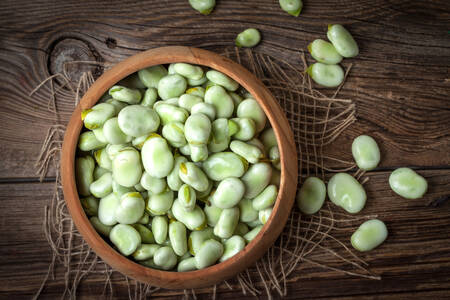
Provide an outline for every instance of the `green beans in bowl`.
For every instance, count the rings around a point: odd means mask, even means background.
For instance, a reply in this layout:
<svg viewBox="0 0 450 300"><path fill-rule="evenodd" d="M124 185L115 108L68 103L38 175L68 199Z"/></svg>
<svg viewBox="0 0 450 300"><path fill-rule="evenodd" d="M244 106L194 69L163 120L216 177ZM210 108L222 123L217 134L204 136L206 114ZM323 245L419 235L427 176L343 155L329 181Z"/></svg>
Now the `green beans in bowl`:
<svg viewBox="0 0 450 300"><path fill-rule="evenodd" d="M205 50L185 47L166 47L151 50L138 54L120 63L100 77L87 92L74 112L67 129L63 146L62 173L64 193L68 208L80 233L97 254L114 268L129 276L150 284L168 288L191 288L209 285L231 277L255 262L278 237L288 217L295 194L297 178L297 164L294 140L287 121L276 101L258 79L241 66L226 58Z"/></svg>

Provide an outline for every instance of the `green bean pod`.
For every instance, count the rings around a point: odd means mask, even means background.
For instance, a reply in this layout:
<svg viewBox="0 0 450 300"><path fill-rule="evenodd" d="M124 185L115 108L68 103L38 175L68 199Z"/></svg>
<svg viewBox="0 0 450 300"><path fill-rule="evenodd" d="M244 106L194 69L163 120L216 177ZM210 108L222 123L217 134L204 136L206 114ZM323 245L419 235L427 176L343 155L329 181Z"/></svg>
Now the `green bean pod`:
<svg viewBox="0 0 450 300"><path fill-rule="evenodd" d="M89 187L93 181L93 175L95 164L94 159L90 156L86 156L82 157L77 157L75 161L75 174L77 189L80 195L85 196L90 196L90 191Z"/></svg>
<svg viewBox="0 0 450 300"><path fill-rule="evenodd" d="M223 245L219 242L213 239L209 239L203 243L200 249L196 255L195 254L196 265L197 269L202 269L212 265L223 255Z"/></svg>
<svg viewBox="0 0 450 300"><path fill-rule="evenodd" d="M173 167L174 160L173 155L165 139L161 137L155 135L147 140L144 144L141 151L142 161L145 171L150 175L154 177L161 178L165 177L169 174Z"/></svg>
<svg viewBox="0 0 450 300"><path fill-rule="evenodd" d="M216 118L228 118L232 116L234 109L234 103L231 97L222 86L215 85L206 90L205 97L204 99L205 103L211 104L214 108L216 113Z"/></svg>
<svg viewBox="0 0 450 300"><path fill-rule="evenodd" d="M109 89L109 95L111 95L113 99L131 104L136 104L140 102L142 96L141 95L140 91L136 89L132 89L121 86L115 85Z"/></svg>
<svg viewBox="0 0 450 300"><path fill-rule="evenodd" d="M184 224L178 221L174 221L176 222L171 222L169 226L169 236L173 250L179 256L180 256L184 255L187 251L187 245L186 228Z"/></svg>
<svg viewBox="0 0 450 300"><path fill-rule="evenodd" d="M141 238L139 234L136 229L135 229L130 225L121 224L117 224L112 229L109 236L111 241L123 255L127 256L131 254L136 251L136 249L140 246L141 242Z"/></svg>

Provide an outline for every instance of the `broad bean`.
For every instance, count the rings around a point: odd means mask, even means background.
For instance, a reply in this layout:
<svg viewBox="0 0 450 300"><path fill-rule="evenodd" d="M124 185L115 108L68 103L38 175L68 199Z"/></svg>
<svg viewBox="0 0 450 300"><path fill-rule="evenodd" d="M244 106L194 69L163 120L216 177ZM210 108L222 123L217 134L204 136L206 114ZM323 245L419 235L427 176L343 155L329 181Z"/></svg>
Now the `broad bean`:
<svg viewBox="0 0 450 300"><path fill-rule="evenodd" d="M112 180L112 190L115 196L116 196L120 199L121 196L126 193L130 192L134 192L137 190L133 187L135 186L127 187L122 186L119 184L114 180Z"/></svg>
<svg viewBox="0 0 450 300"><path fill-rule="evenodd" d="M166 103L162 103L158 105L157 106L155 102L154 108L155 110L158 114L160 118L162 125L165 125L172 122L179 122L184 124L189 116L189 112L185 109L171 104Z"/></svg>
<svg viewBox="0 0 450 300"><path fill-rule="evenodd" d="M216 3L215 0L189 0L191 7L199 12L204 15L208 15L212 12L214 8Z"/></svg>
<svg viewBox="0 0 450 300"><path fill-rule="evenodd" d="M259 194L252 200L252 205L254 209L260 211L268 208L274 205L275 202L278 194L278 190L276 186L274 185L269 185Z"/></svg>
<svg viewBox="0 0 450 300"><path fill-rule="evenodd" d="M165 246L160 248L154 253L153 262L163 270L169 270L175 267L177 263L177 257L175 253L172 248L168 246Z"/></svg>
<svg viewBox="0 0 450 300"><path fill-rule="evenodd" d="M388 231L385 224L381 221L377 219L373 219L365 222L352 234L351 239L351 243L354 248L359 251L363 252L372 250L380 245L384 242L388 235Z"/></svg>
<svg viewBox="0 0 450 300"><path fill-rule="evenodd" d="M199 230L203 229L206 225L206 220L205 215L202 209L197 205L195 207L192 211L184 211L177 198L173 203L171 211L176 219L181 222L190 230Z"/></svg>
<svg viewBox="0 0 450 300"><path fill-rule="evenodd" d="M360 169L368 171L376 168L380 161L380 151L378 146L376 142L372 137L365 135L361 135L354 139L352 146L352 154L354 158L356 163Z"/></svg>
<svg viewBox="0 0 450 300"><path fill-rule="evenodd" d="M306 71L309 76L317 83L325 87L337 87L343 82L344 78L344 73L342 69L339 65L328 65L321 63L315 63L308 67Z"/></svg>
<svg viewBox="0 0 450 300"><path fill-rule="evenodd" d="M121 129L119 125L118 117L114 117L105 122L104 126L103 127L103 132L104 136L108 143L113 145L129 143L132 140L132 136L130 136L124 133Z"/></svg>
<svg viewBox="0 0 450 300"><path fill-rule="evenodd" d="M161 246L160 246L156 244L141 244L132 254L133 258L138 261L147 260L153 258L153 257L155 253Z"/></svg>
<svg viewBox="0 0 450 300"><path fill-rule="evenodd" d="M251 222L257 219L258 217L258 212L253 206L252 200L244 198L237 204L239 205L240 213L240 221L246 223Z"/></svg>
<svg viewBox="0 0 450 300"><path fill-rule="evenodd" d="M237 113L236 113L239 118L249 118L253 120L255 122L256 126L256 130L257 132L261 132L264 128L266 123L267 118L263 110L255 99L250 98L242 101L239 105L237 109Z"/></svg>
<svg viewBox="0 0 450 300"><path fill-rule="evenodd" d="M212 265L223 255L223 245L219 242L213 239L209 239L203 243L200 249L195 256L196 264L196 268L198 269L202 269Z"/></svg>
<svg viewBox="0 0 450 300"><path fill-rule="evenodd" d="M214 234L219 237L222 238L227 238L231 237L239 221L239 208L235 207L234 208L230 208L224 209L222 211L219 219L217 223L214 228Z"/></svg>
<svg viewBox="0 0 450 300"><path fill-rule="evenodd" d="M253 28L248 28L237 35L236 40L235 38L235 43L237 47L246 47L250 48L255 46L260 43L261 37L260 33L257 29Z"/></svg>
<svg viewBox="0 0 450 300"><path fill-rule="evenodd" d="M75 163L75 173L77 189L80 195L85 196L90 196L90 191L89 187L93 181L93 175L95 164L94 159L90 156L80 157L76 158Z"/></svg>
<svg viewBox="0 0 450 300"><path fill-rule="evenodd" d="M90 221L90 222L97 232L107 237L109 237L110 231L111 231L113 227L111 226L106 225L101 222L98 217L94 216L89 219Z"/></svg>
<svg viewBox="0 0 450 300"><path fill-rule="evenodd" d="M79 199L85 212L88 216L97 216L98 212L99 200L96 198L92 196L88 196L84 198Z"/></svg>
<svg viewBox="0 0 450 300"><path fill-rule="evenodd" d="M141 178L140 183L144 189L149 191L153 194L157 194L161 193L166 190L167 184L166 185L166 180L164 178L160 178L154 177L150 175L145 171L144 171Z"/></svg>
<svg viewBox="0 0 450 300"><path fill-rule="evenodd" d="M106 148L102 148L94 152L94 157L96 161L98 166L107 170L110 171L112 170L112 161L107 153Z"/></svg>
<svg viewBox="0 0 450 300"><path fill-rule="evenodd" d="M307 48L313 58L317 60L318 62L331 65L340 63L342 60L342 56L337 52L335 48L332 44L321 39L317 39L310 43Z"/></svg>
<svg viewBox="0 0 450 300"><path fill-rule="evenodd" d="M239 85L235 80L224 74L218 71L214 70L211 70L206 73L206 77L212 82L225 88L226 90L234 92L238 89Z"/></svg>
<svg viewBox="0 0 450 300"><path fill-rule="evenodd" d="M119 204L115 211L115 220L122 224L134 224L140 220L144 213L145 206L145 202L140 193L136 192L129 192L131 193L126 193L121 196Z"/></svg>
<svg viewBox="0 0 450 300"><path fill-rule="evenodd" d="M186 139L189 143L189 144L197 146L207 144L211 131L211 123L208 117L203 114L194 114L189 116L185 124L184 131Z"/></svg>
<svg viewBox="0 0 450 300"><path fill-rule="evenodd" d="M199 66L189 64L185 63L175 63L173 67L174 71L180 75L181 75L189 79L198 80L202 78L204 74L203 69Z"/></svg>
<svg viewBox="0 0 450 300"><path fill-rule="evenodd" d="M357 44L350 33L341 25L337 24L333 25L329 25L328 28L327 36L339 54L345 57L356 57L359 53L359 49Z"/></svg>
<svg viewBox="0 0 450 300"><path fill-rule="evenodd" d="M225 180L225 178L232 177L240 177L245 173L246 166L241 158L236 154L232 152L221 152L210 155L207 160L203 162L203 169L210 179L217 181Z"/></svg>
<svg viewBox="0 0 450 300"><path fill-rule="evenodd" d="M366 194L364 189L360 183L356 179L350 175L345 173L337 173L329 180L327 188L328 195L331 201L335 204L343 208L350 213L357 213L362 210L365 205L366 201Z"/></svg>
<svg viewBox="0 0 450 300"><path fill-rule="evenodd" d="M115 112L115 108L112 104L106 103L101 103L94 105L91 109L83 110L81 118L84 122L85 127L91 130L101 128L105 122L109 119L114 116Z"/></svg>
<svg viewBox="0 0 450 300"><path fill-rule="evenodd" d="M182 272L193 271L197 269L196 266L196 262L195 257L190 257L185 259L184 259L178 263L177 270L178 272Z"/></svg>
<svg viewBox="0 0 450 300"><path fill-rule="evenodd" d="M181 162L179 169L179 176L182 181L192 187L196 190L200 192L207 190L209 185L209 181L204 172L192 162L187 162L185 163Z"/></svg>
<svg viewBox="0 0 450 300"><path fill-rule="evenodd" d="M174 197L173 191L169 189L167 189L167 190L159 194L150 194L150 195L147 202L146 209L151 215L163 215L167 213L168 211L172 206L173 201Z"/></svg>
<svg viewBox="0 0 450 300"><path fill-rule="evenodd" d="M245 191L245 187L242 181L235 177L229 177L220 182L216 190L211 198L213 204L218 207L224 209L233 207L239 203L243 196Z"/></svg>
<svg viewBox="0 0 450 300"><path fill-rule="evenodd" d="M249 163L257 163L263 156L261 150L257 147L241 141L232 141L230 144L230 150L246 159Z"/></svg>
<svg viewBox="0 0 450 300"><path fill-rule="evenodd" d="M142 173L141 160L140 156L138 151L131 147L123 148L119 153L115 155L112 165L112 173L114 181L121 185L125 187L132 187L140 181Z"/></svg>
<svg viewBox="0 0 450 300"><path fill-rule="evenodd" d="M196 202L196 193L194 189L188 185L184 183L180 188L178 192L178 200L180 204L184 209L186 211L191 211L195 208Z"/></svg>
<svg viewBox="0 0 450 300"><path fill-rule="evenodd" d="M180 256L184 255L187 251L187 245L186 228L184 224L178 221L175 221L170 223L169 228L169 236L171 243L171 245L175 253L179 256Z"/></svg>
<svg viewBox="0 0 450 300"><path fill-rule="evenodd" d="M297 204L301 212L307 214L314 214L320 210L325 200L326 196L326 187L323 181L316 177L308 177L305 181L301 187L297 196Z"/></svg>
<svg viewBox="0 0 450 300"><path fill-rule="evenodd" d="M231 97L223 87L218 85L215 85L206 90L204 101L209 104L213 105L215 109L217 119L218 118L228 118L232 116L234 109L234 103Z"/></svg>
<svg viewBox="0 0 450 300"><path fill-rule="evenodd" d="M113 99L131 104L136 104L140 102L142 96L141 95L140 91L136 89L132 89L117 85L112 87L109 90L109 95L111 95Z"/></svg>
<svg viewBox="0 0 450 300"><path fill-rule="evenodd" d="M233 136L233 138L243 141L247 141L252 139L255 136L256 132L256 124L252 119L248 118L232 118L234 119L230 119L235 122L238 126L238 130Z"/></svg>
<svg viewBox="0 0 450 300"><path fill-rule="evenodd" d="M141 242L141 238L139 234L136 229L135 229L130 225L120 224L116 224L112 229L110 233L109 237L111 241L123 255L127 256L131 254L136 251L136 249L140 246Z"/></svg>
<svg viewBox="0 0 450 300"><path fill-rule="evenodd" d="M132 226L138 231L141 237L141 239L142 243L151 244L155 243L155 240L152 231L146 226L142 224L133 224Z"/></svg>
<svg viewBox="0 0 450 300"><path fill-rule="evenodd" d="M303 3L302 0L279 0L279 4L282 10L283 10L289 14L296 17L299 15L303 7Z"/></svg>
<svg viewBox="0 0 450 300"><path fill-rule="evenodd" d="M112 192L112 175L110 172L103 174L100 178L93 182L91 184L89 188L91 194L98 198L101 198L106 196Z"/></svg>
<svg viewBox="0 0 450 300"><path fill-rule="evenodd" d="M171 146L178 148L183 146L187 144L187 143L184 132L184 128L185 128L184 124L183 124L179 122L172 122L163 126L162 131L162 136L168 141Z"/></svg>
<svg viewBox="0 0 450 300"><path fill-rule="evenodd" d="M115 212L117 208L120 204L120 199L112 193L105 197L101 198L99 204L98 213L98 217L101 223L108 226L112 225L116 225L117 221L115 217Z"/></svg>
<svg viewBox="0 0 450 300"><path fill-rule="evenodd" d="M212 204L210 205L205 205L204 210L208 226L214 227L217 223L219 219L222 212L222 209Z"/></svg>
<svg viewBox="0 0 450 300"><path fill-rule="evenodd" d="M246 188L246 191L244 195L245 198L252 199L261 193L266 187L270 181L272 173L272 168L269 164L265 163L258 163L250 166L247 172L242 176L241 180L243 181Z"/></svg>
<svg viewBox="0 0 450 300"><path fill-rule="evenodd" d="M178 106L184 108L190 112L192 113L191 109L192 109L193 106L199 103L203 103L203 99L201 97L186 93L186 94L181 95L178 100Z"/></svg>
<svg viewBox="0 0 450 300"><path fill-rule="evenodd" d="M230 238L224 243L224 250L223 254L219 260L221 262L227 260L243 250L246 244L245 240L240 236L236 235L235 235Z"/></svg>
<svg viewBox="0 0 450 300"><path fill-rule="evenodd" d="M152 230L156 243L161 244L167 239L168 229L168 220L166 216L154 216L152 220Z"/></svg>
<svg viewBox="0 0 450 300"><path fill-rule="evenodd" d="M129 105L121 110L118 115L118 124L120 128L125 134L129 136L136 137L147 135L156 131L159 127L160 121L158 114L151 108L145 106L139 105Z"/></svg>
<svg viewBox="0 0 450 300"><path fill-rule="evenodd" d="M138 74L139 78L144 85L148 88L158 88L158 83L159 85L160 80L168 74L167 69L162 65L158 65L156 66L152 66L138 71Z"/></svg>
<svg viewBox="0 0 450 300"><path fill-rule="evenodd" d="M398 168L392 172L389 178L389 184L392 190L399 195L405 198L410 199L417 199L423 197L427 190L428 186L427 181L413 170L409 168Z"/></svg>
<svg viewBox="0 0 450 300"><path fill-rule="evenodd" d="M270 217L271 214L273 209L274 208L270 207L259 211L258 216L259 221L263 224L267 224L266 223Z"/></svg>
<svg viewBox="0 0 450 300"><path fill-rule="evenodd" d="M249 243L257 236L261 229L262 229L263 225L259 225L255 227L242 237L246 240L247 243Z"/></svg>
<svg viewBox="0 0 450 300"><path fill-rule="evenodd" d="M78 144L78 148L83 151L89 151L99 149L105 146L107 144L98 140L95 135L92 131L86 131L81 134L79 138Z"/></svg>
<svg viewBox="0 0 450 300"><path fill-rule="evenodd" d="M158 96L157 89L152 87L150 88L148 88L145 92L142 100L140 104L140 105L152 108L154 104L157 100Z"/></svg>
<svg viewBox="0 0 450 300"><path fill-rule="evenodd" d="M187 83L185 78L177 74L173 74L171 75L167 75L160 79L159 83L158 84L158 93L161 98L161 99L165 100L171 98L178 97L184 93L187 87Z"/></svg>
<svg viewBox="0 0 450 300"><path fill-rule="evenodd" d="M174 157L174 164L173 168L167 177L167 184L171 190L175 191L179 190L183 183L183 182L180 178L179 174L180 164L183 163L187 163L187 159L183 156L179 155Z"/></svg>
<svg viewBox="0 0 450 300"><path fill-rule="evenodd" d="M160 178L164 178L169 174L173 167L174 160L173 155L165 139L156 135L149 138L144 144L141 151L142 161L145 171L150 175L154 177Z"/></svg>

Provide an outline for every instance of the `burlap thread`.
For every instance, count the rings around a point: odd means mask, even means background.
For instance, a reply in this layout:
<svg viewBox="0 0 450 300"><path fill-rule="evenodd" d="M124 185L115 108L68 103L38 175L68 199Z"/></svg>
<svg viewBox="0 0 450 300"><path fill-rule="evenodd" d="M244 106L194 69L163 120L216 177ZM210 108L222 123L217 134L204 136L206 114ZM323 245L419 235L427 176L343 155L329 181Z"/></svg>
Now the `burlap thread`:
<svg viewBox="0 0 450 300"><path fill-rule="evenodd" d="M95 79L91 72L85 72L77 84L73 84L65 70L60 74L49 76L29 95L47 101L49 111L54 114L54 123L49 128L36 164L37 174L43 180L52 164L56 172L53 195L44 211L43 229L53 254L48 272L34 298L39 297L49 279L53 279L60 274L55 274L54 269L57 264L63 264L65 271L63 275L65 286L62 298L77 299L77 289L84 278L88 276L104 281L103 295L107 298L112 298L114 294L113 276L118 277L123 276L127 286L129 299L143 299L150 295L157 295L162 289L138 282L115 271L100 259L86 243L76 229L64 201L59 171L60 153L65 127L68 121L61 118L58 109L58 100L73 101L75 106ZM350 216L336 211L336 207L327 202L319 212L312 216L301 215L296 206L292 211L283 232L276 242L254 266L239 274L234 278L209 288L194 290L184 290L183 297L196 299L198 294L209 293L212 299L216 299L218 291L225 289L237 289L245 295L259 296L264 295L270 299L275 295L282 296L288 295L287 282L297 280L291 276L295 270L311 268L322 268L349 275L373 279L381 278L370 273L365 262L358 257L345 243L332 235L337 232L351 232L362 221L377 216ZM309 77L304 75L304 69L261 53L233 48L224 50L224 55L243 65L260 78L273 94L286 114L292 128L298 151L299 188L304 179L310 176L317 176L324 179L328 172L345 172L356 168L355 163L324 154L323 149L328 146L351 124L356 121L355 112L355 105L352 100L339 98L340 86L331 97L313 88ZM69 62L83 64L97 64L106 69L114 63L78 62ZM367 180L362 171L359 170L353 175L364 184ZM303 54L299 53L298 60L306 67L306 62ZM330 162L343 167L337 168L328 167ZM351 64L346 71L346 76L350 72Z"/></svg>

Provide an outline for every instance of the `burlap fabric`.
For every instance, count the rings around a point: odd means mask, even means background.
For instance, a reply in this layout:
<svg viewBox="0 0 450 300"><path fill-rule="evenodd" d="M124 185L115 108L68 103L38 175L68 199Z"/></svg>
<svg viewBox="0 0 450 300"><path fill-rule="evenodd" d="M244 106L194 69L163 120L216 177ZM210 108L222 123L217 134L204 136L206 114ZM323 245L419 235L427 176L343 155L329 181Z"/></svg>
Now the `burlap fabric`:
<svg viewBox="0 0 450 300"><path fill-rule="evenodd" d="M53 196L44 210L43 230L53 253L53 257L46 276L36 294L35 299L42 293L47 281L60 276L64 276L65 288L62 298L73 299L77 298L77 289L85 278L89 277L104 281L103 295L107 298L114 298L115 283L119 280L126 281L129 299L142 299L153 294L157 296L161 289L135 281L115 271L100 259L85 242L75 227L64 201L59 171L59 158L65 127L69 118L61 116L58 110L58 101L72 101L75 106L95 79L90 71L83 73L77 85L70 81L65 71L45 79L30 95L48 103L48 109L55 115L54 124L50 124L49 129L36 164L38 174L42 180L52 164L56 172ZM287 282L294 271L320 267L352 276L358 276L373 279L381 279L368 271L366 263L347 247L348 241L341 241L332 235L337 232L347 231L348 235L365 219L372 218L377 216L352 216L338 212L335 206L327 202L319 212L312 216L301 215L298 209L294 206L283 232L276 242L255 265L231 279L209 288L196 290L184 290L184 298L196 298L198 294L209 293L211 298L215 299L219 289L236 289L236 293L269 298L287 295ZM298 152L299 188L305 178L313 175L324 179L327 173L347 171L357 168L353 162L324 154L324 147L330 147L335 139L351 124L356 121L355 112L355 105L352 100L338 98L340 87L330 97L312 88L309 78L304 75L305 60L302 52L289 63L258 52L228 48L222 54L243 65L260 78L273 94L286 114L294 134ZM98 63L94 62L71 62L67 64L94 64L106 69L117 62ZM55 265L63 265L65 271L61 274L55 274ZM354 176L360 180L364 174L358 170ZM341 165L341 168L333 168L329 165ZM346 71L346 77L350 70L350 65Z"/></svg>

